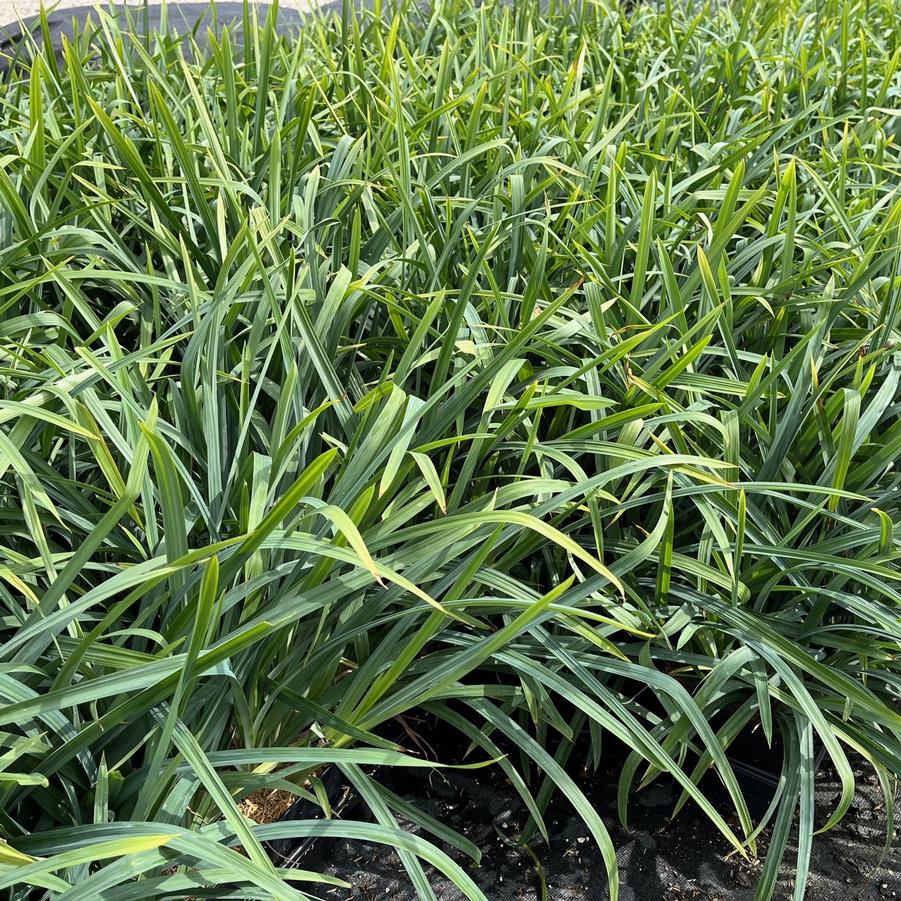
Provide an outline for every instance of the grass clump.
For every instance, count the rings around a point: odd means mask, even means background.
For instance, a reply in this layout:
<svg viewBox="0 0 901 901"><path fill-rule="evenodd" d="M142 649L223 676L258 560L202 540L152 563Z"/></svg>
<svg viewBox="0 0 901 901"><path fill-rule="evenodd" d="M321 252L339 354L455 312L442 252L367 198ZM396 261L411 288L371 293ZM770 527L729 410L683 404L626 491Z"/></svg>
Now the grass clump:
<svg viewBox="0 0 901 901"><path fill-rule="evenodd" d="M617 742L632 749L619 781L622 818L638 785L670 773L736 849L753 857L762 827L772 831L757 897L770 898L792 829L798 828L795 898L803 897L813 833L842 819L855 791L850 750L879 774L889 812L901 761L899 618L901 215L899 24L892 2L778 2L620 7L606 0L571 5L455 1L315 20L290 39L249 15L239 44L228 29L188 44L162 34L136 39L103 12L56 57L41 52L0 81L0 493L0 797L0 884L11 898L309 897L316 874L277 869L263 844L277 837L342 836L394 844L421 898L433 898L424 864L438 866L471 900L484 898L470 874L427 840L406 835L366 765L432 766L385 738L387 723L423 711L467 735L476 761L499 760L531 811L536 834L552 794L565 794L596 839L615 898L618 868L607 829L563 764L574 754L598 767ZM302 796L325 763L342 767L369 803L374 822L318 820L256 825L241 814L243 800L282 791ZM779 794L764 822L753 822L729 760L730 746L753 727L784 748ZM814 760L823 751L844 785L835 810L816 809ZM713 767L728 790L733 810L717 809L696 784Z"/></svg>

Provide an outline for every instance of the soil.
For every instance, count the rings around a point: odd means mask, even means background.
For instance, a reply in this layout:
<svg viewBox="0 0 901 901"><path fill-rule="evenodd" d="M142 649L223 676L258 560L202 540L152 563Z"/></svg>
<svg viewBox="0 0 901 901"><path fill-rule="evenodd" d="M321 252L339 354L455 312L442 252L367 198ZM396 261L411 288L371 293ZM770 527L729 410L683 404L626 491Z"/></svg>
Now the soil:
<svg viewBox="0 0 901 901"><path fill-rule="evenodd" d="M451 848L443 848L462 865L491 901L602 901L609 898L602 860L585 826L563 797L553 800L546 816L550 842L538 838L524 848L518 838L528 820L524 807L498 767L472 771L383 769L373 774L386 787L474 842L484 853L479 867ZM669 817L679 792L670 778L659 779L633 797L629 811L629 831L622 829L616 811L617 764L591 777L581 774L579 784L602 815L618 853L622 901L753 901L760 863L740 858L701 811L689 802L673 821ZM901 856L897 849L879 866L885 836L885 812L877 781L858 766L858 789L852 810L836 828L815 838L806 898L816 901L884 901L901 897ZM352 884L352 889L320 889L319 896L330 901L369 901L389 897L396 901L417 901L398 856L388 848L356 842L318 842L309 845L298 865L339 877ZM750 760L737 761L740 780L754 819L764 812L773 794L770 754L757 754L751 747ZM839 784L826 766L818 773L817 822L823 821L839 797ZM791 899L795 846L789 845L775 898ZM430 873L438 901L458 901L464 896L439 873ZM701 786L724 813L729 808L725 794L713 776L707 776ZM365 807L351 802L343 813L349 819L366 819ZM760 852L765 851L767 833L760 840ZM747 775L748 767L759 770L754 778Z"/></svg>

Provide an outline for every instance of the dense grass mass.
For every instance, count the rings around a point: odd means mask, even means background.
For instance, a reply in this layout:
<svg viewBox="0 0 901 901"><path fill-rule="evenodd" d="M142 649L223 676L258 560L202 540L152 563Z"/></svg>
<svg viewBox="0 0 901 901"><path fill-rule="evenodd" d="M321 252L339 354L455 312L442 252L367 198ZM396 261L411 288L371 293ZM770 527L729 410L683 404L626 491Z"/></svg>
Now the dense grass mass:
<svg viewBox="0 0 901 901"><path fill-rule="evenodd" d="M771 898L781 865L798 870L794 898L803 898L813 832L840 821L854 794L851 751L878 772L889 814L901 760L899 583L901 304L901 27L893 2L775 2L621 8L608 0L564 6L448 0L430 9L315 19L296 40L249 21L241 46L226 31L192 47L164 35L135 40L103 13L57 59L45 53L0 80L0 492L0 887L11 899L308 898L316 874L278 869L264 847L275 836L347 836L394 844L422 899L432 898L427 864L446 872L469 899L482 899L475 872L398 826L398 810L367 767L434 765L389 727L403 713L427 714L468 736L471 762L498 761L531 811L539 856L542 813L555 792L566 796L599 845L614 898L618 868L605 825L584 797L572 763L603 768L611 748L632 749L619 781L621 817L641 784L670 773L735 848L753 858L764 826L769 836L757 897ZM316 798L311 780L326 763L342 767L370 805L371 822L317 819L256 826L239 813L241 800L265 787ZM784 750L779 795L762 823L753 821L729 760L730 746L755 727ZM815 759L823 751L845 787L835 810L815 806ZM714 806L696 784L713 767L730 794L733 809Z"/></svg>

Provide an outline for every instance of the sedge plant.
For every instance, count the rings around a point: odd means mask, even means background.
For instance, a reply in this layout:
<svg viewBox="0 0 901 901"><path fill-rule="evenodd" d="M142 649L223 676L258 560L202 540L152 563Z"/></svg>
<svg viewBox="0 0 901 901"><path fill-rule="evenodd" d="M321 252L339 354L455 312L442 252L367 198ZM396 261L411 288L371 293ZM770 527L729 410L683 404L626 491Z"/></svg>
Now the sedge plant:
<svg viewBox="0 0 901 901"><path fill-rule="evenodd" d="M603 769L610 747L626 748L617 798L624 823L634 794L654 779L669 778L720 830L724 850L762 859L757 899L772 898L786 869L803 899L814 834L840 822L855 796L854 759L879 777L892 841L894 784L901 770L899 524L901 261L901 28L892 0L767 0L700 4L438 2L315 16L289 36L248 6L242 27L178 36L136 31L128 17L98 10L54 55L43 16L0 83L0 888L10 899L313 898L330 880L269 855L273 839L365 840L394 846L420 898L434 899L429 873L442 871L467 899L484 901L477 873L448 848L478 860L478 848L423 815L417 835L401 827L418 813L381 786L377 767L500 766L527 810L538 855L548 802L562 795L589 828L612 899L619 893L615 848L572 763ZM782 752L779 786L767 814L754 820L730 758L750 729ZM434 760L399 741L390 725L409 713L425 715L472 743L466 758ZM321 802L322 817L256 824L242 814L242 800L270 788ZM369 815L332 819L316 774L338 766L363 797ZM816 804L817 760L831 766L843 788L833 808ZM713 770L730 804L715 803L700 782Z"/></svg>

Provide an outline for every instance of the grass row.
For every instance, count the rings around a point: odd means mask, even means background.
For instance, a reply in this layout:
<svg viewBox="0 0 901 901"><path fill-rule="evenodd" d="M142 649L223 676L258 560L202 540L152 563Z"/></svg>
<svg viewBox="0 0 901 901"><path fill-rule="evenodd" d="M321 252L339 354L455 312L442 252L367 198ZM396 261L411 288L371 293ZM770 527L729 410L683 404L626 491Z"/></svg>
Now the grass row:
<svg viewBox="0 0 901 901"><path fill-rule="evenodd" d="M814 832L837 824L855 795L851 751L878 774L889 816L901 760L899 579L901 307L901 28L891 0L638 5L628 13L609 0L560 5L439 0L435 5L317 17L292 38L247 13L240 41L227 29L185 43L163 33L139 38L103 11L56 56L44 50L0 79L0 886L11 899L311 898L323 877L273 864L264 843L279 837L340 836L392 844L422 899L434 899L428 864L446 873L469 899L483 899L476 874L446 854L448 844L477 860L478 848L397 802L368 767L435 765L390 739L392 720L424 712L472 741L471 761L497 761L530 811L536 839L551 797L565 794L600 848L613 899L619 886L614 846L569 764L603 767L611 746L630 749L620 780L620 818L638 787L668 773L740 853L753 857L768 834L757 898L772 898L788 846L796 900L803 898ZM372 822L321 818L255 826L240 814L241 799L272 787L324 802L314 777L326 763L340 767L367 803ZM766 816L753 822L729 750L754 728L784 752L778 791ZM834 810L817 807L815 759L824 751L844 787ZM732 811L717 808L697 784L712 767L730 795ZM400 830L412 815L437 843Z"/></svg>

